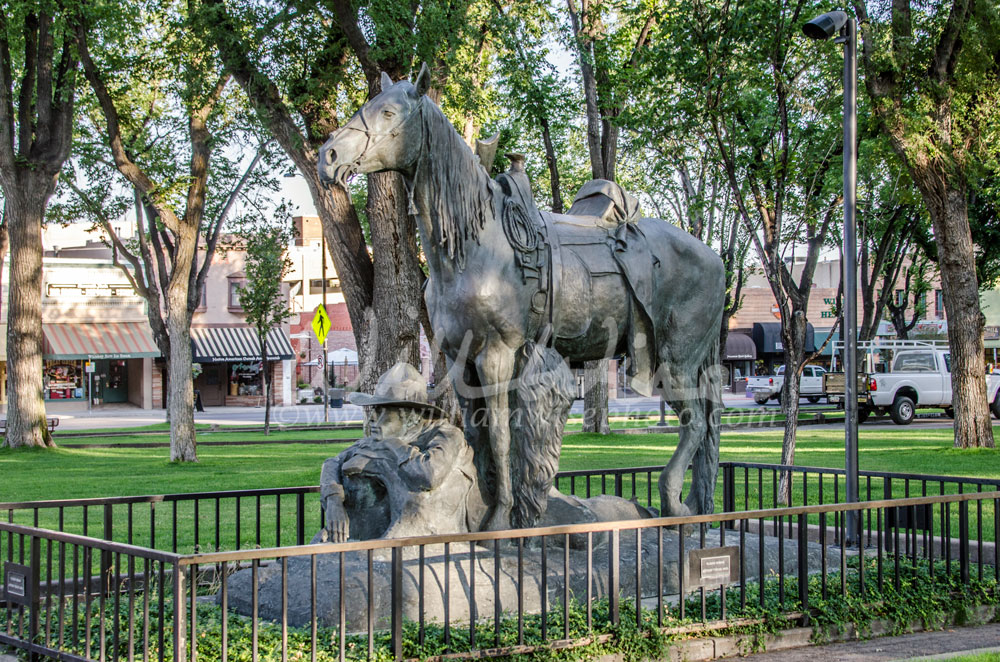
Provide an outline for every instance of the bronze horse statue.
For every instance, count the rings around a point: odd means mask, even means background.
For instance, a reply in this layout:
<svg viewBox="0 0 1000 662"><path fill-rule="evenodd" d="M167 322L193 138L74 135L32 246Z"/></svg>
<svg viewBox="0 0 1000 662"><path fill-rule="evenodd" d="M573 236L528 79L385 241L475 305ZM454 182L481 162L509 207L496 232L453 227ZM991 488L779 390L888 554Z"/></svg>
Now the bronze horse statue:
<svg viewBox="0 0 1000 662"><path fill-rule="evenodd" d="M435 340L453 365L450 372L466 410L467 437L489 468L493 507L487 526L490 530L509 529L512 505L509 389L515 376L515 354L528 342L548 343L572 364L627 354L633 371L633 387L647 395L657 389L680 416L679 444L659 480L662 513L673 516L712 512L718 462L719 421L722 405L719 372L719 333L724 295L724 272L721 260L705 244L662 219L640 218L617 223L603 218L540 213L531 199L529 183L518 163L494 181L435 103L426 96L430 75L424 66L414 83L382 77L382 89L321 147L318 168L322 181L344 185L352 174L395 170L404 176L429 272L425 296ZM478 405L487 413L480 429L469 430L470 411ZM691 487L682 501L682 490L688 466L692 466Z"/></svg>

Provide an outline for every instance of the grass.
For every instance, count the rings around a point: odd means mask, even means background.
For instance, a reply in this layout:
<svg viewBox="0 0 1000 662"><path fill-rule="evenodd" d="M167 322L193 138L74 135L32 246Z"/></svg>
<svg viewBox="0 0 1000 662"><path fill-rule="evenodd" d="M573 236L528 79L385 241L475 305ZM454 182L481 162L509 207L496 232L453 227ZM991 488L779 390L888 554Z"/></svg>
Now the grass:
<svg viewBox="0 0 1000 662"><path fill-rule="evenodd" d="M973 655L962 655L946 658L950 662L1000 662L1000 652L987 652Z"/></svg>
<svg viewBox="0 0 1000 662"><path fill-rule="evenodd" d="M76 448L66 439L58 450L0 450L0 501L152 494L317 484L322 461L343 449L341 445L284 444L245 446L200 446L198 464L170 464L167 448ZM859 436L861 469L990 478L1000 478L1000 451L981 449L963 450L953 449L951 429L861 428ZM664 465L677 444L677 434L601 435L579 433L564 436L560 468L565 470ZM720 453L722 461L780 462L782 429L723 431ZM823 467L843 467L843 434L840 430L801 428L798 433L795 464ZM357 430L273 432L270 440L356 438ZM199 433L199 441L266 440L262 433L230 432ZM116 437L103 440L111 443L144 442L145 437ZM96 443L102 439L87 439L79 443Z"/></svg>

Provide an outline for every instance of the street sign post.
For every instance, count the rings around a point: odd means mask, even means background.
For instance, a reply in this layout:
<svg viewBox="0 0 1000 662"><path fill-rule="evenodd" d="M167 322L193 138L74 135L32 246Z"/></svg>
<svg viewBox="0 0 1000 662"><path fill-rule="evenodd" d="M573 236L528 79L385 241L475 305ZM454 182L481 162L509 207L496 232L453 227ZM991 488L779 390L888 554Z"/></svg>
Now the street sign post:
<svg viewBox="0 0 1000 662"><path fill-rule="evenodd" d="M316 308L312 323L312 327L316 336L323 348L323 363L322 367L323 375L323 392L324 416L324 422L329 422L329 367L327 361L327 354L326 339L332 324L325 307L325 295L324 302ZM325 279L324 281L324 293L325 291Z"/></svg>

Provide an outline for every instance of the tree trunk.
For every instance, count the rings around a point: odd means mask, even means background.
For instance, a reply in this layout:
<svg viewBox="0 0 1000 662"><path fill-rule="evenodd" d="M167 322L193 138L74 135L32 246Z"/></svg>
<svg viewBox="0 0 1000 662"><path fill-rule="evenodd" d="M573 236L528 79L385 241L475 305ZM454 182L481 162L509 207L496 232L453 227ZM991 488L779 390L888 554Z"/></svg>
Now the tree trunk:
<svg viewBox="0 0 1000 662"><path fill-rule="evenodd" d="M264 398L265 408L264 431L265 436L269 436L270 428L271 400L270 398L271 394L272 381L269 378L268 372L270 368L270 363L266 359L266 350L262 349L261 353L262 361L261 373L262 379L262 390Z"/></svg>
<svg viewBox="0 0 1000 662"><path fill-rule="evenodd" d="M995 447L986 390L983 333L985 321L979 305L979 291L975 266L974 249L968 222L967 193L964 187L943 186L938 195L925 195L939 250L939 265L943 295L947 316L951 363L954 416L954 444L956 448ZM917 178L918 185L928 186L930 176ZM948 181L945 176L933 178L932 183Z"/></svg>
<svg viewBox="0 0 1000 662"><path fill-rule="evenodd" d="M782 326L782 338L785 349L784 354L785 377L781 392L781 408L786 417L783 437L780 465L794 465L794 461L800 396L800 378L798 369L803 360L806 331L806 317L801 311L794 311L789 321ZM791 505L791 484L792 473L784 470L780 476L778 490L779 504Z"/></svg>
<svg viewBox="0 0 1000 662"><path fill-rule="evenodd" d="M368 217L370 221L374 270L373 314L366 332L370 358L362 371L359 389L366 392L373 388L380 375L401 360L419 366L420 360L419 335L422 275L416 256L416 230L414 222L408 211L408 198L401 176L395 173L379 173L368 176Z"/></svg>
<svg viewBox="0 0 1000 662"><path fill-rule="evenodd" d="M6 433L3 442L5 447L55 447L47 427L43 388L42 331L41 306L42 284L42 261L41 222L52 186L25 178L22 182L26 189L42 189L43 195L32 198L22 191L7 198L8 230L11 255L7 342L8 386L8 407Z"/></svg>
<svg viewBox="0 0 1000 662"><path fill-rule="evenodd" d="M561 194L561 187L557 159L554 146L551 137L550 126L547 117L542 116L540 121L547 165L550 177L550 187L552 198L552 212L558 214L564 213L564 205Z"/></svg>
<svg viewBox="0 0 1000 662"><path fill-rule="evenodd" d="M171 461L180 462L197 462L195 434L193 381L191 377L192 355L190 335L190 325L191 319L186 307L187 295L186 286L183 293L170 291L171 304L167 319L167 326L170 337L171 353L169 358L168 401L168 413L170 421L171 449ZM185 282L187 278L179 278Z"/></svg>
<svg viewBox="0 0 1000 662"><path fill-rule="evenodd" d="M584 408L583 431L601 434L610 434L610 429L608 418L608 383L607 372L609 363L607 359L592 361L586 361L584 371Z"/></svg>

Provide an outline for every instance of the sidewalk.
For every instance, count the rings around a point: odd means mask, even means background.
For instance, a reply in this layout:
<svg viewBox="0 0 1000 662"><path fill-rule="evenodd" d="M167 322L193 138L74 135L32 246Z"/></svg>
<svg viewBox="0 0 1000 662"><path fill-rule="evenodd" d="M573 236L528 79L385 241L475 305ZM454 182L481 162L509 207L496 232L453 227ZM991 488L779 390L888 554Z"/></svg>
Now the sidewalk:
<svg viewBox="0 0 1000 662"><path fill-rule="evenodd" d="M974 652L1000 651L1000 622L985 625L963 628L953 628L940 631L922 632L893 637L879 637L864 641L856 641L817 646L810 646L769 653L762 653L742 658L756 662L815 662L819 660L826 662L887 662L932 656L942 659L961 654Z"/></svg>
<svg viewBox="0 0 1000 662"><path fill-rule="evenodd" d="M97 429L137 427L166 422L165 410L144 410L133 407L100 408L90 412L85 411L54 414L61 420L56 432L83 431ZM248 407L208 407L205 412L195 412L195 424L224 425L262 425L264 420L264 408ZM311 405L297 405L290 407L273 407L271 413L271 424L285 426L323 423L323 406ZM329 422L359 422L363 420L362 408L345 403L342 408L329 408Z"/></svg>

